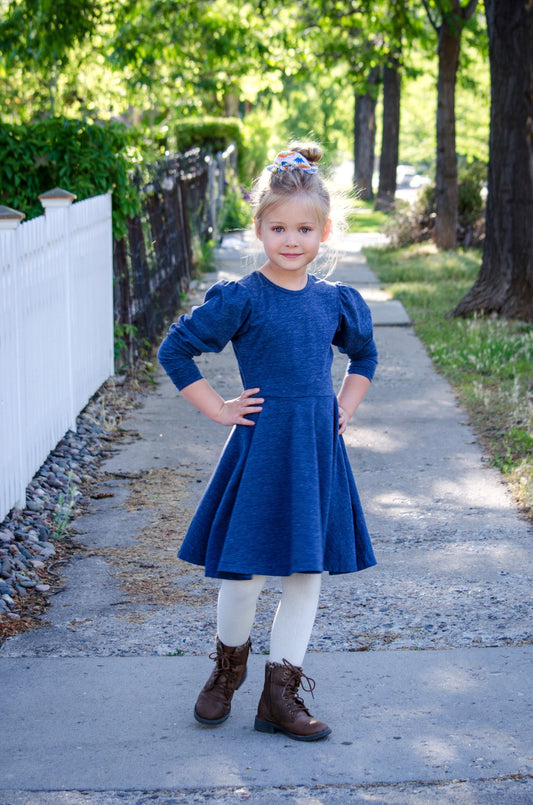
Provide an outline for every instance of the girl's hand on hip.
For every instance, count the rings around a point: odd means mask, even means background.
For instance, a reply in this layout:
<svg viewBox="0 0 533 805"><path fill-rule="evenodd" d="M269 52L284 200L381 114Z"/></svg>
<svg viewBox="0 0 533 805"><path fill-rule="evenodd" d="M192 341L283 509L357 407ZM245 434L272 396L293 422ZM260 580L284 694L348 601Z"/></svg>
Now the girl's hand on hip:
<svg viewBox="0 0 533 805"><path fill-rule="evenodd" d="M258 387L252 389L244 390L238 398L224 402L214 420L219 423L227 426L240 425L255 425L254 421L246 418L249 414L261 412L264 399L253 396L261 390Z"/></svg>
<svg viewBox="0 0 533 805"><path fill-rule="evenodd" d="M340 435L344 433L348 424L349 418L346 412L343 408L339 406L339 427L338 434Z"/></svg>

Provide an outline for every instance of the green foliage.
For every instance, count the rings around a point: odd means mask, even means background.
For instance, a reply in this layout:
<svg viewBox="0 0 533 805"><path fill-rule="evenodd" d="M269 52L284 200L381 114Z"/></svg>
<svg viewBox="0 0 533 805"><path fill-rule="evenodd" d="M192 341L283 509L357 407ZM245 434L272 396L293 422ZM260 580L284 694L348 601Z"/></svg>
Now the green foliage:
<svg viewBox="0 0 533 805"><path fill-rule="evenodd" d="M252 224L252 217L249 196L245 189L234 180L230 180L226 185L224 199L219 212L219 230L222 232L227 232L246 229Z"/></svg>
<svg viewBox="0 0 533 805"><path fill-rule="evenodd" d="M197 118L185 118L177 122L174 127L177 150L182 153L194 147L204 148L215 153L226 150L230 144L235 143L238 153L242 152L243 142L243 131L241 121L237 118L231 118L202 116Z"/></svg>
<svg viewBox="0 0 533 805"><path fill-rule="evenodd" d="M458 173L458 205L459 223L465 227L473 224L482 216L484 208L484 204L482 196L482 189L487 177L487 165L481 162L476 160L469 162L465 160L460 161Z"/></svg>
<svg viewBox="0 0 533 805"><path fill-rule="evenodd" d="M408 65L402 84L400 142L400 158L402 163L414 165L419 172L425 173L434 171L436 156L437 66L433 50L426 52L410 43L411 50L404 55ZM455 97L456 123L456 146L458 154L471 160L475 159L485 163L488 161L488 152L490 113L490 80L488 59L465 38L461 50L461 64L459 69Z"/></svg>
<svg viewBox="0 0 533 805"><path fill-rule="evenodd" d="M356 233L369 232L381 232L386 224L388 217L385 213L375 210L373 206L373 202L365 202L361 200L357 200L348 216L348 231Z"/></svg>
<svg viewBox="0 0 533 805"><path fill-rule="evenodd" d="M70 471L67 478L67 487L65 492L60 492L53 518L52 529L52 538L58 540L62 539L65 535L69 524L76 499L80 493L77 487L72 481L73 472Z"/></svg>
<svg viewBox="0 0 533 805"><path fill-rule="evenodd" d="M137 336L137 326L126 323L119 323L115 322L114 327L114 365L117 372L123 371L132 363L131 350L132 344Z"/></svg>
<svg viewBox="0 0 533 805"><path fill-rule="evenodd" d="M484 233L484 206L482 191L486 176L486 166L483 162L461 160L459 164L458 177L458 240L466 245L479 246ZM434 184L427 184L419 192L416 201L411 205L401 201L396 203L396 208L385 224L385 231L389 236L393 245L399 247L432 239L434 229L436 204Z"/></svg>
<svg viewBox="0 0 533 805"><path fill-rule="evenodd" d="M391 294L404 304L418 334L426 346L437 367L452 384L460 399L467 409L476 430L490 454L492 463L504 473L520 503L533 517L533 386L531 372L533 361L533 324L482 317L467 319L445 317L471 287L478 274L481 256L478 251L439 252L430 244L421 244L405 249L364 249L370 265Z"/></svg>
<svg viewBox="0 0 533 805"><path fill-rule="evenodd" d="M338 160L338 155L350 151L353 137L353 91L350 83L351 79L345 65L340 64L303 81L300 75L285 78L283 91L279 98L282 114L280 123L277 127L277 135L287 142L293 139L301 140L313 139L325 144L325 152L322 164L327 167Z"/></svg>
<svg viewBox="0 0 533 805"><path fill-rule="evenodd" d="M113 191L113 227L115 236L119 238L125 233L127 217L135 215L139 209L139 201L136 192L129 179L128 173L135 155L130 145L128 133L122 125L114 123L97 125L61 118L52 118L35 124L21 125L0 124L0 151L2 158L0 165L0 197L1 203L25 213L27 219L42 215L43 209L38 199L39 194L58 186L75 194L79 200L109 191Z"/></svg>
<svg viewBox="0 0 533 805"><path fill-rule="evenodd" d="M0 51L10 64L19 63L32 69L48 70L64 63L71 48L82 43L94 30L101 14L101 3L97 0L54 0L54 2L42 2L38 0L11 0L3 17L0 21Z"/></svg>
<svg viewBox="0 0 533 805"><path fill-rule="evenodd" d="M244 176L246 181L250 182L257 177L269 162L269 154L272 150L277 151L280 145L279 140L273 143L273 135L278 136L277 121L273 120L272 114L267 115L265 110L261 106L246 115L243 121L244 149L239 160L240 174Z"/></svg>
<svg viewBox="0 0 533 805"><path fill-rule="evenodd" d="M193 261L195 272L198 275L208 272L213 272L215 269L215 264L214 251L215 245L213 240L206 241L202 241L198 234L193 232L191 245L192 249Z"/></svg>
<svg viewBox="0 0 533 805"><path fill-rule="evenodd" d="M108 38L108 53L111 60L122 73L130 86L143 86L158 94L168 84L174 89L174 108L177 98L186 99L187 109L197 113L203 111L228 111L225 105L227 96L239 92L241 80L259 74L259 65L275 49L272 35L266 40L265 28L273 29L273 22L257 12L256 5L248 2L220 0L193 0L183 3L166 0L138 0L120 4L116 7L111 34Z"/></svg>
<svg viewBox="0 0 533 805"><path fill-rule="evenodd" d="M369 70L399 52L400 40L404 75L402 90L401 161L426 170L435 162L436 87L434 37L422 7L399 0L323 3L313 0L281 4L264 0L258 5L242 0L195 0L185 3L163 0L139 0L107 4L101 0L73 1L66 5L65 0L6 0L0 24L0 106L2 119L13 122L36 120L54 111L91 120L119 118L146 128L143 146L153 147L155 157L174 148L174 135L186 134L188 122L204 113L242 115L246 154L239 145L239 174L242 182L258 174L281 143L313 133L333 160L345 158L353 146L353 90L363 91ZM465 30L457 94L457 147L461 154L486 160L488 137L488 59L476 46L486 40L477 32L470 36L470 24ZM380 141L380 117L378 112L377 149ZM188 135L185 147L195 144Z"/></svg>

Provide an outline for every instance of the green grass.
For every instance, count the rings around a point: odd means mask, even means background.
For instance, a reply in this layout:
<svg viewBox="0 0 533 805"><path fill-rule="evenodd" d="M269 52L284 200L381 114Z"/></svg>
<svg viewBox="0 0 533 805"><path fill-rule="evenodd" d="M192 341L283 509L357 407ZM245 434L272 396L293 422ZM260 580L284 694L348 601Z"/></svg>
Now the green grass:
<svg viewBox="0 0 533 805"><path fill-rule="evenodd" d="M351 211L348 215L347 225L348 223L347 231L356 233L381 232L388 218L386 214L373 209L373 202L366 202L359 200L355 200Z"/></svg>
<svg viewBox="0 0 533 805"><path fill-rule="evenodd" d="M368 262L391 295L403 303L414 325L415 330L425 345L436 366L448 380L469 414L474 428L490 458L491 463L503 473L523 511L533 519L533 324L482 317L469 319L445 318L472 285L479 271L481 254L475 251L439 252L431 245L420 244L402 249L364 249Z"/></svg>

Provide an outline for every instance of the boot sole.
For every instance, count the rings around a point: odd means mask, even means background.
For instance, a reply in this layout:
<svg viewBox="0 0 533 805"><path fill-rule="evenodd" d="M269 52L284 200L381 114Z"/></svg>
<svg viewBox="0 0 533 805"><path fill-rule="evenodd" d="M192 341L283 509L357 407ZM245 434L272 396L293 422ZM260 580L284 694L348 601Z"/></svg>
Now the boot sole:
<svg viewBox="0 0 533 805"><path fill-rule="evenodd" d="M306 736L293 733L282 727L271 722L268 722L256 717L254 725L255 730L271 734L279 732L294 740L308 742L322 739L326 737L331 733L331 729L329 728L318 733Z"/></svg>
<svg viewBox="0 0 533 805"><path fill-rule="evenodd" d="M227 720L230 714L231 710L225 715L218 719L207 719L200 716L197 712L195 707L194 712L194 717L196 721L204 725L211 726L216 726L221 724Z"/></svg>

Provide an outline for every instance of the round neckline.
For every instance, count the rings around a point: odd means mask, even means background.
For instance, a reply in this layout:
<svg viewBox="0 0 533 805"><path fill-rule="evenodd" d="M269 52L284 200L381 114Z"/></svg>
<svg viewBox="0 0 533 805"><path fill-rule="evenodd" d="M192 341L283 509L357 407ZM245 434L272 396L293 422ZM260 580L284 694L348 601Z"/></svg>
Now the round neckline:
<svg viewBox="0 0 533 805"><path fill-rule="evenodd" d="M260 280L264 280L267 284L280 291L292 295L296 295L301 294L307 291L310 286L311 279L311 275L307 274L307 280L306 285L302 288L297 290L293 290L277 284L271 280L264 274L259 270L255 271L259 276Z"/></svg>

